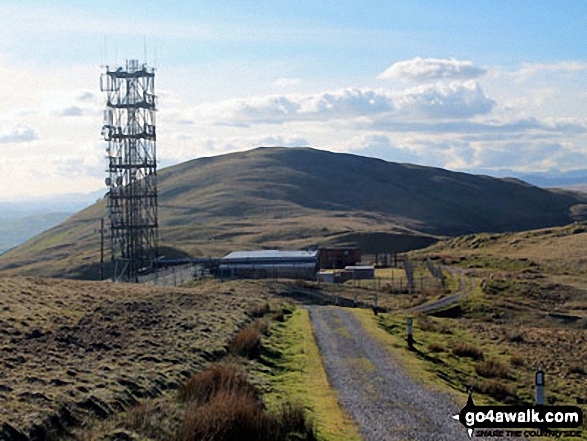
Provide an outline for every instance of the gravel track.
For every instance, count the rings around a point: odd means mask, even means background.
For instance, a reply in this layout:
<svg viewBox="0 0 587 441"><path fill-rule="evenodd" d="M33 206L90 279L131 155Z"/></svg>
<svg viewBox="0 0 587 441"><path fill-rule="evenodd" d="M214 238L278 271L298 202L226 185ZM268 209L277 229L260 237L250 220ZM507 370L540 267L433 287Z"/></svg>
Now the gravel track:
<svg viewBox="0 0 587 441"><path fill-rule="evenodd" d="M447 307L465 298L473 292L476 286L474 279L467 280L464 275L464 271L459 268L447 268L451 273L453 277L459 277L459 286L457 292L454 294L435 301L411 308L410 310L416 312L428 312Z"/></svg>
<svg viewBox="0 0 587 441"><path fill-rule="evenodd" d="M450 417L460 411L461 406L452 402L448 396L436 391L427 390L399 368L391 359L391 354L377 341L367 333L350 310L332 307L308 306L313 323L315 336L322 355L329 380L340 396L343 406L356 420L365 439L369 441L408 440L469 440L465 428Z"/></svg>

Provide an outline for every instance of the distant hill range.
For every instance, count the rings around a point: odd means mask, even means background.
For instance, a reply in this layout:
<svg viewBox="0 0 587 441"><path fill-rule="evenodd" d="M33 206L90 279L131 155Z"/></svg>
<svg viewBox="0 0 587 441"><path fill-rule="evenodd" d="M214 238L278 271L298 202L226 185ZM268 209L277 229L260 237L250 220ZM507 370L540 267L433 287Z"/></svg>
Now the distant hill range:
<svg viewBox="0 0 587 441"><path fill-rule="evenodd" d="M587 195L570 191L541 189L516 179L502 179L452 172L441 169L405 164L392 163L377 159L305 148L258 148L249 151L193 160L161 170L159 174L159 212L161 253L168 257L186 256L217 257L237 249L284 248L296 249L334 245L359 245L368 253L400 251L427 246L441 237L480 232L505 232L564 225L587 218ZM101 200L53 228L0 256L0 274L27 274L96 279L98 275L100 217L106 217L106 202Z"/></svg>

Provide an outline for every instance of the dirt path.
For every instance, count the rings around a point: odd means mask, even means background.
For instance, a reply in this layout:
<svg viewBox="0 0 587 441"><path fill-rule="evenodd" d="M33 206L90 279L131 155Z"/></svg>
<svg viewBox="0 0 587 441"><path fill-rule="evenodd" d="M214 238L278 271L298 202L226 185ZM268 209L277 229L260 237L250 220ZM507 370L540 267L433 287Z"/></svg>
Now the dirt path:
<svg viewBox="0 0 587 441"><path fill-rule="evenodd" d="M315 335L322 355L329 380L340 395L342 404L357 421L366 440L373 441L402 440L469 440L465 430L458 422L450 418L461 409L446 396L438 392L427 390L399 368L391 359L391 354L377 341L365 331L351 310L336 307L308 306L313 323Z"/></svg>

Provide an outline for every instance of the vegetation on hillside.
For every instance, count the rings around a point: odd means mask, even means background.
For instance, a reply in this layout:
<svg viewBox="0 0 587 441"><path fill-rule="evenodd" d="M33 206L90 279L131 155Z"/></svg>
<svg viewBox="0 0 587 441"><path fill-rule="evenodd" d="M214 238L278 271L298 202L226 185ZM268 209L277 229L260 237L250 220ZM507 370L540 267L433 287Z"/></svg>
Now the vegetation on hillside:
<svg viewBox="0 0 587 441"><path fill-rule="evenodd" d="M428 246L440 237L487 231L503 232L567 224L584 216L587 198L585 194L540 189L519 181L456 173L434 168L392 163L376 159L304 148L261 148L250 151L194 160L159 171L159 236L161 245L167 247L164 254L186 253L199 257L220 256L237 249L282 248L300 249L333 244L359 244L368 253L412 250ZM5 274L68 277L94 279L99 276L99 220L106 216L106 203L102 200L75 215L66 221L0 257L0 270Z"/></svg>

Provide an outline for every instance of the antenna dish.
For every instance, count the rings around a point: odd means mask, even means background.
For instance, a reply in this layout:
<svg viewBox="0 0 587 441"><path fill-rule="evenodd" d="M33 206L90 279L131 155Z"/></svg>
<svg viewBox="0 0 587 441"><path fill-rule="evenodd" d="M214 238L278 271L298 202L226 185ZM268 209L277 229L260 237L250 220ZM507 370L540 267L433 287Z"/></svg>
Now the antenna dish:
<svg viewBox="0 0 587 441"><path fill-rule="evenodd" d="M112 183L112 181L110 177L107 177L105 180L105 182L106 186L110 187Z"/></svg>

